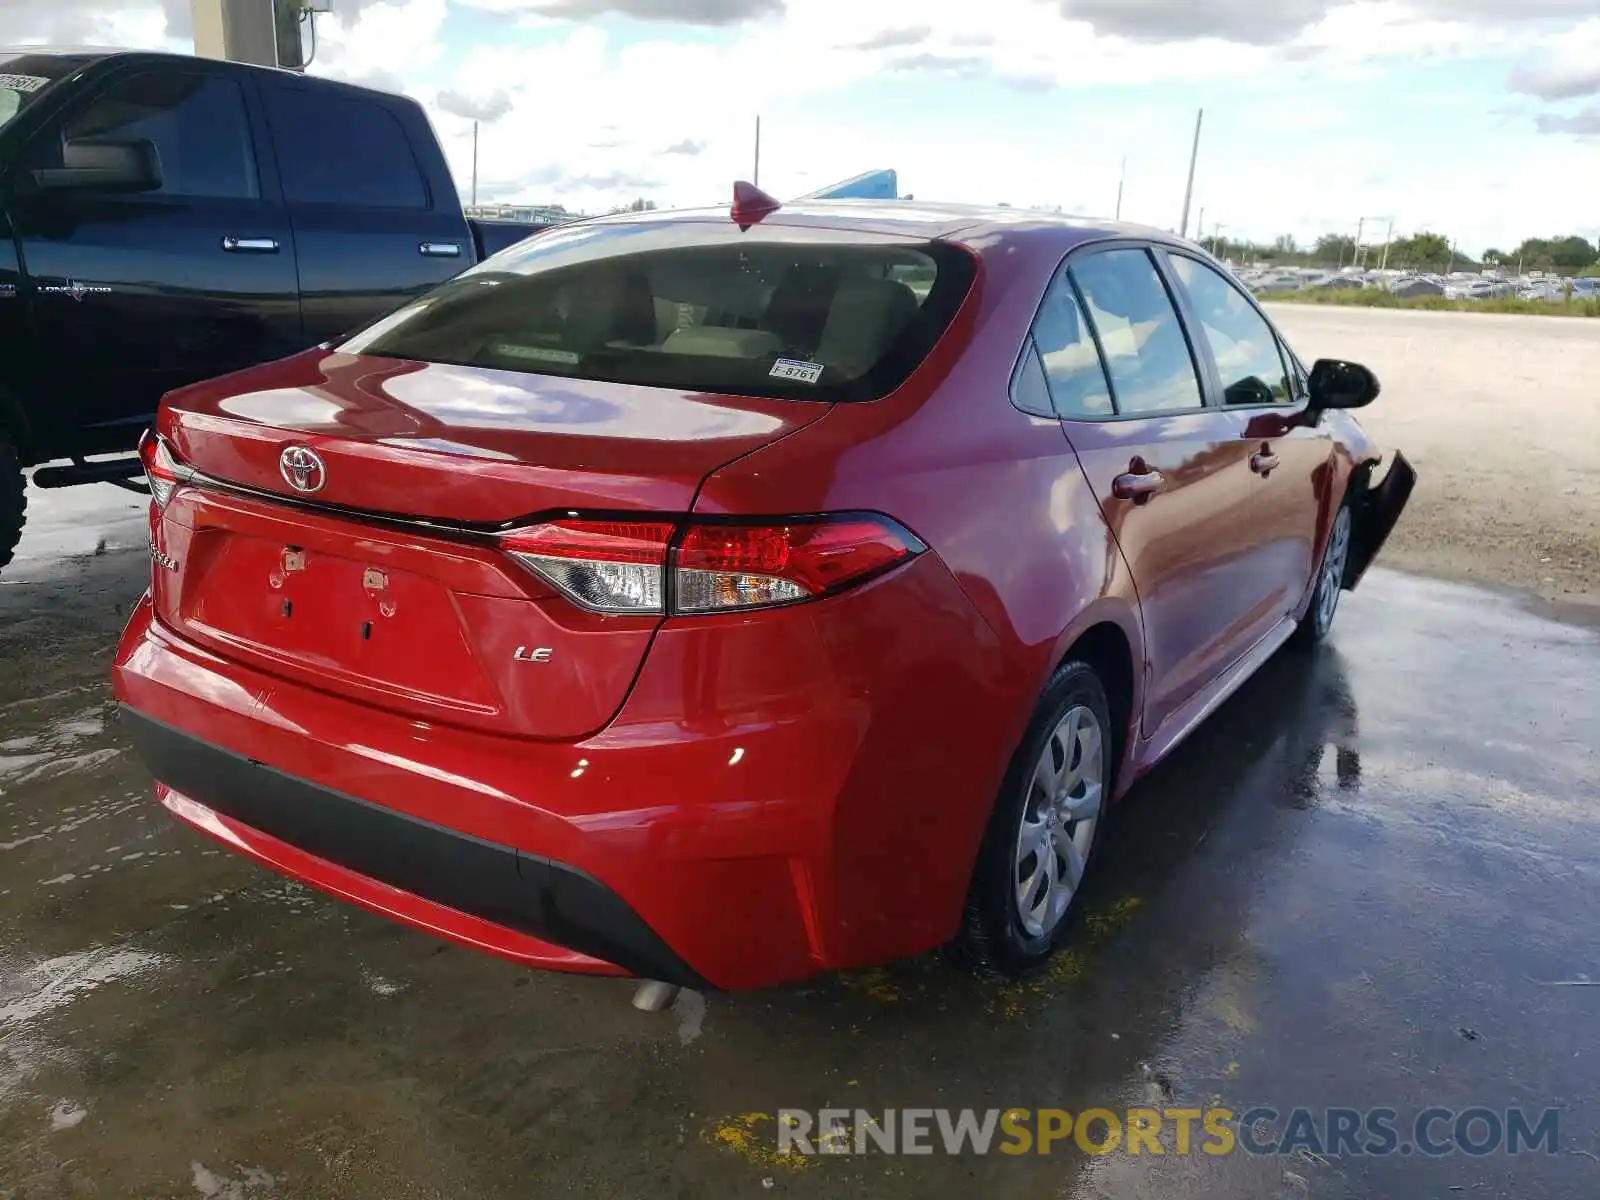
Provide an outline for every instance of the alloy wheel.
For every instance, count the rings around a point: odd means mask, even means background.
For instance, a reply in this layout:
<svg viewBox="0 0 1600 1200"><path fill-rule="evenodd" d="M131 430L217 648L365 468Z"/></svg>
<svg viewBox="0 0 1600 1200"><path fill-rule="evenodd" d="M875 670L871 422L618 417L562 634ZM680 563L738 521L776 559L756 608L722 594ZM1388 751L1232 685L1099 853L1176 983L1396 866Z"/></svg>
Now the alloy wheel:
<svg viewBox="0 0 1600 1200"><path fill-rule="evenodd" d="M1330 626L1336 612L1347 563L1350 543L1351 519L1349 507L1341 507L1336 517L1324 558L1317 596L1317 621L1320 629L1325 630Z"/></svg>
<svg viewBox="0 0 1600 1200"><path fill-rule="evenodd" d="M1069 708L1046 740L1029 782L1016 846L1014 880L1018 916L1025 934L1036 938L1051 935L1066 914L1082 880L1103 806L1106 771L1106 737L1098 717L1086 706Z"/></svg>

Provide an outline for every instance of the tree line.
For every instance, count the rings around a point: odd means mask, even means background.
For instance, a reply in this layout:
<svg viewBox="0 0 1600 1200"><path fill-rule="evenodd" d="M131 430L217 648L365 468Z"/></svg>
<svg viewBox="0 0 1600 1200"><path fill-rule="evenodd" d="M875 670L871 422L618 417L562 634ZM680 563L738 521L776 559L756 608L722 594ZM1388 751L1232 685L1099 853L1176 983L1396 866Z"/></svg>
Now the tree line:
<svg viewBox="0 0 1600 1200"><path fill-rule="evenodd" d="M1204 239L1204 244L1217 255L1238 262L1264 262L1284 265L1338 268L1357 264L1373 269L1384 262L1389 268L1430 272L1501 267L1524 271L1554 271L1569 275L1600 274L1600 247L1581 236L1530 238L1511 250L1490 249L1477 261L1456 248L1446 235L1426 231L1395 239L1388 245L1386 259L1382 244L1357 244L1356 238L1348 234L1325 233L1309 246L1300 246L1292 236L1284 235L1269 244L1229 238Z"/></svg>

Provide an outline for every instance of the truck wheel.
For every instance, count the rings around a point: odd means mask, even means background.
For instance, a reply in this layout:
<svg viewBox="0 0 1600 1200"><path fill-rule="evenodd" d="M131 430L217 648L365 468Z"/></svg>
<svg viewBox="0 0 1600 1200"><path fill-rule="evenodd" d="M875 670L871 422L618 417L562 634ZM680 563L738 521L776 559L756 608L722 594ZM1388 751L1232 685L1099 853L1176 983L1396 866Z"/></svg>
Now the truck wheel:
<svg viewBox="0 0 1600 1200"><path fill-rule="evenodd" d="M0 431L0 569L8 564L20 539L25 519L26 497L20 459L16 449L6 434Z"/></svg>

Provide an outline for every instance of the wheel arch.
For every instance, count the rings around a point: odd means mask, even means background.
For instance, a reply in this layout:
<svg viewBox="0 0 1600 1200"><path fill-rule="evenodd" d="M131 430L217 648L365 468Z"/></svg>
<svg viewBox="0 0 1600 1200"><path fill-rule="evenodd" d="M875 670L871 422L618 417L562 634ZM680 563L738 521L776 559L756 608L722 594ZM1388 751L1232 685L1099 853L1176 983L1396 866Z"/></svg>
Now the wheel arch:
<svg viewBox="0 0 1600 1200"><path fill-rule="evenodd" d="M1142 632L1136 613L1108 600L1091 607L1066 635L1051 671L1051 677L1068 661L1082 661L1094 669L1106 692L1114 726L1116 774L1113 793L1120 797L1132 775L1127 768L1129 751L1138 742L1143 701L1144 663Z"/></svg>

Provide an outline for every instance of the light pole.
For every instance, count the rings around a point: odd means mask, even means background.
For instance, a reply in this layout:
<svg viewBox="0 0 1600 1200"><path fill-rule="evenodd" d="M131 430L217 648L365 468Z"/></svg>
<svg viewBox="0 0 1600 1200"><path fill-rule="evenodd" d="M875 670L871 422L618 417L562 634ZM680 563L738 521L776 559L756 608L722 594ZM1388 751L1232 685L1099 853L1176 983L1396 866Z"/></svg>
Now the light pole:
<svg viewBox="0 0 1600 1200"><path fill-rule="evenodd" d="M1221 257L1221 233L1226 227L1224 223L1214 222L1211 243L1212 241L1211 251L1214 257Z"/></svg>
<svg viewBox="0 0 1600 1200"><path fill-rule="evenodd" d="M1359 219L1356 240L1355 252L1352 262L1352 266L1359 266L1365 264L1365 248L1363 241L1365 223L1371 221L1375 223L1390 220L1383 216L1367 216ZM1389 225L1392 231L1392 220Z"/></svg>
<svg viewBox="0 0 1600 1200"><path fill-rule="evenodd" d="M1120 221L1126 174L1127 158L1123 156L1120 170L1114 218Z"/></svg>
<svg viewBox="0 0 1600 1200"><path fill-rule="evenodd" d="M1203 108L1197 111L1193 143L1183 204L1180 228L1178 232L1180 237L1186 237L1189 214L1192 197L1195 172L1203 120Z"/></svg>

